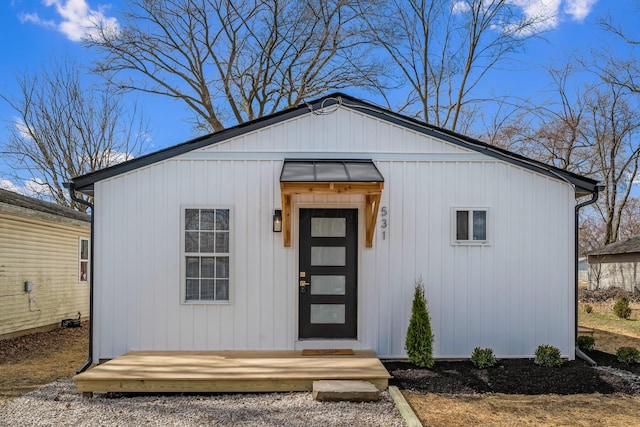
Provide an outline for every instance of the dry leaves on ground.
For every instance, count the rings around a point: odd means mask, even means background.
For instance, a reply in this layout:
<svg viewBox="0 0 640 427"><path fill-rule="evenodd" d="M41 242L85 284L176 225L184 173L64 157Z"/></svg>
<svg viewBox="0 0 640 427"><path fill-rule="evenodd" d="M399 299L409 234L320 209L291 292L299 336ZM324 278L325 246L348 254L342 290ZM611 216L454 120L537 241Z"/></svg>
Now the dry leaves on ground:
<svg viewBox="0 0 640 427"><path fill-rule="evenodd" d="M0 406L8 400L24 394L34 389L60 378L71 378L75 372L86 360L88 352L88 322L84 321L80 328L66 329L59 329L49 332L33 334L7 340L0 341Z"/></svg>

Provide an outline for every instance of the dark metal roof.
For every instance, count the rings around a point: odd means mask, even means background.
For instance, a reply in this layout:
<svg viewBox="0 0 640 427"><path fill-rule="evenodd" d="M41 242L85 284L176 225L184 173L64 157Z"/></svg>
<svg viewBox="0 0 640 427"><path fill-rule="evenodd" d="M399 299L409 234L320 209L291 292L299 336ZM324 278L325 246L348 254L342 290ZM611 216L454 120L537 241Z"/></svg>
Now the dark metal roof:
<svg viewBox="0 0 640 427"><path fill-rule="evenodd" d="M603 247L590 252L586 255L592 256L593 255L610 255L619 254L636 253L640 253L640 235L636 235L626 240L610 244Z"/></svg>
<svg viewBox="0 0 640 427"><path fill-rule="evenodd" d="M250 132L334 105L342 105L360 112L410 129L486 155L545 175L557 179L566 180L576 186L576 193L583 195L595 192L598 181L542 163L463 135L425 123L416 119L401 115L388 110L341 93L336 93L311 102L229 128L225 130L190 140L183 143L72 179L78 191L91 194L95 182L137 169L158 162Z"/></svg>
<svg viewBox="0 0 640 427"><path fill-rule="evenodd" d="M360 160L320 159L285 159L281 173L280 182L384 182L384 178L375 165L372 160L368 160L364 159Z"/></svg>
<svg viewBox="0 0 640 427"><path fill-rule="evenodd" d="M49 214L86 222L90 222L90 215L85 214L63 206L19 194L8 190L0 189L0 203L3 203Z"/></svg>

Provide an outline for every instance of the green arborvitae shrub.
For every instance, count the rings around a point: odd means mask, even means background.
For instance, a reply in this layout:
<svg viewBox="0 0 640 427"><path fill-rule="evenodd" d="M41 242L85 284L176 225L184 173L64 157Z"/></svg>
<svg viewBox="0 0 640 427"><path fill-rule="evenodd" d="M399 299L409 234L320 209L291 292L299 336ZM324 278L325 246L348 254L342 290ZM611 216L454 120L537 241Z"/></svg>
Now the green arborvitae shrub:
<svg viewBox="0 0 640 427"><path fill-rule="evenodd" d="M617 300L614 306L613 310L616 315L621 319L629 319L631 313L631 309L629 306L629 301L627 295L621 295Z"/></svg>
<svg viewBox="0 0 640 427"><path fill-rule="evenodd" d="M424 284L421 277L415 283L415 287L411 315L406 337L405 346L410 361L417 366L429 368L433 366L434 362L433 353L433 337L424 289Z"/></svg>
<svg viewBox="0 0 640 427"><path fill-rule="evenodd" d="M557 367L561 366L565 362L561 357L559 349L553 346L549 345L540 345L536 350L535 354L534 363L537 365L547 367Z"/></svg>
<svg viewBox="0 0 640 427"><path fill-rule="evenodd" d="M595 345L595 339L591 336L578 336L577 341L578 346L581 350L585 351L589 351L594 349Z"/></svg>
<svg viewBox="0 0 640 427"><path fill-rule="evenodd" d="M481 369L492 367L497 363L497 359L495 357L491 348L482 349L477 346L473 351L471 356L471 360L474 366Z"/></svg>
<svg viewBox="0 0 640 427"><path fill-rule="evenodd" d="M591 305L587 304L584 308L585 312L588 314L592 313L593 309L593 307Z"/></svg>
<svg viewBox="0 0 640 427"><path fill-rule="evenodd" d="M619 347L616 352L617 357L620 362L628 364L636 363L640 363L640 352L637 348L633 347Z"/></svg>

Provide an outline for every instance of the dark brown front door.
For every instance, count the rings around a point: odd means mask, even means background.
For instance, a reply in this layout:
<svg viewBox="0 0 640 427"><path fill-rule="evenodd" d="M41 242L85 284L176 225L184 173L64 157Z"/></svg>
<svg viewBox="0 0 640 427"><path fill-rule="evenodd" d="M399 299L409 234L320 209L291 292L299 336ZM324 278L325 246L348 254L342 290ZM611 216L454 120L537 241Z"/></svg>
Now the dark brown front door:
<svg viewBox="0 0 640 427"><path fill-rule="evenodd" d="M357 235L358 213L356 209L300 209L299 276L298 290L299 294L299 338L340 338L357 339Z"/></svg>

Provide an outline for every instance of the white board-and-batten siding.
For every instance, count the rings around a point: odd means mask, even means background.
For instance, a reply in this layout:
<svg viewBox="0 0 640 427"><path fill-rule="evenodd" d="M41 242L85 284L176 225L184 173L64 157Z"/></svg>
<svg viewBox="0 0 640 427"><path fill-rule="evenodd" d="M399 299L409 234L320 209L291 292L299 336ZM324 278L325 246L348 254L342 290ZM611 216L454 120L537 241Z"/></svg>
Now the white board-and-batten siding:
<svg viewBox="0 0 640 427"><path fill-rule="evenodd" d="M556 345L565 356L573 358L573 190L570 184L345 108L328 115L306 115L95 183L96 253L95 359L110 359L132 350L292 349L302 346L297 340L297 209L315 206L359 208L358 341L352 346L373 349L379 357L405 357L404 342L415 281L420 275L425 283L435 340L436 358L468 358L475 346L491 347L498 357L530 357L540 343ZM284 158L372 158L386 180L380 205L386 208L387 227L382 235L380 215L373 248L364 248L363 195L295 195L293 201L292 248L283 247L282 234L272 232L272 211L281 208L279 178ZM232 217L230 302L226 304L181 304L181 211L191 206L230 207ZM486 208L489 212L489 244L480 246L452 245L452 208Z"/></svg>
<svg viewBox="0 0 640 427"><path fill-rule="evenodd" d="M67 318L75 318L80 311L84 317L89 317L89 284L79 282L79 241L81 237L90 239L90 223L86 222L63 218L10 205L0 204L0 337L7 338L54 325L59 325L61 320ZM25 281L31 282L33 287L31 292L25 292Z"/></svg>

